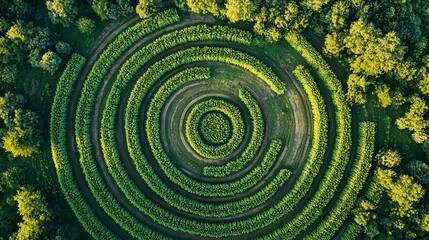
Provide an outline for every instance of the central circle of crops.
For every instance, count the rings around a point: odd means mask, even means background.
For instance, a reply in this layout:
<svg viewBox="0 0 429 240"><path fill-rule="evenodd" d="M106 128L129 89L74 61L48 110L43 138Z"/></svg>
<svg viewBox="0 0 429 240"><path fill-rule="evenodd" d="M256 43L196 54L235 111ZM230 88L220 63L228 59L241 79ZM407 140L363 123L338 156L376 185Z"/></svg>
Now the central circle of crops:
<svg viewBox="0 0 429 240"><path fill-rule="evenodd" d="M200 121L199 127L199 131L202 137L206 143L214 145L219 145L226 142L230 137L232 131L231 122L226 115L219 112L211 112L204 115Z"/></svg>
<svg viewBox="0 0 429 240"><path fill-rule="evenodd" d="M372 123L363 122L352 125L350 109L346 103L341 84L318 52L299 34L291 33L286 36L287 43L269 48L255 46L252 34L245 30L217 24L205 16L185 16L181 19L175 9L169 9L144 20L131 19L103 39L89 60L76 54L71 57L59 82L52 109L50 126L52 152L60 184L67 201L86 230L96 239L303 239L329 239L333 237L347 217L367 176L373 147L374 127ZM352 144L356 149L351 155Z"/></svg>
<svg viewBox="0 0 429 240"><path fill-rule="evenodd" d="M207 158L222 158L232 153L240 144L243 140L245 131L245 126L239 109L233 105L223 100L215 99L209 99L193 106L186 120L185 129L186 133L186 137L191 147L200 155Z"/></svg>

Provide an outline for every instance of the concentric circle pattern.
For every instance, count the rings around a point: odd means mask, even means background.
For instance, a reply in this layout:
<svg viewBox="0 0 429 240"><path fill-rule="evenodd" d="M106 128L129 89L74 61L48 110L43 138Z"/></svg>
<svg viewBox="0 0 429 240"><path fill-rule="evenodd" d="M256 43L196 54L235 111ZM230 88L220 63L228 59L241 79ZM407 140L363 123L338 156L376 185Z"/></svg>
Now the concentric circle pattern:
<svg viewBox="0 0 429 240"><path fill-rule="evenodd" d="M217 24L213 19L198 15L180 17L175 9L168 9L146 20L131 19L102 40L88 61L76 54L71 57L58 85L51 117L52 152L61 186L68 202L85 229L96 239L318 239L329 239L343 232L349 222L347 218L368 175L374 140L374 124L367 122L358 123L346 103L341 84L319 53L300 34L290 33L274 55L270 49L253 46L254 39L250 32L237 28Z"/></svg>
<svg viewBox="0 0 429 240"><path fill-rule="evenodd" d="M186 119L185 129L186 129L185 135L188 142L192 149L203 157L215 159L223 158L229 155L236 150L244 138L245 126L239 109L233 105L221 99L209 99L192 106L192 107Z"/></svg>

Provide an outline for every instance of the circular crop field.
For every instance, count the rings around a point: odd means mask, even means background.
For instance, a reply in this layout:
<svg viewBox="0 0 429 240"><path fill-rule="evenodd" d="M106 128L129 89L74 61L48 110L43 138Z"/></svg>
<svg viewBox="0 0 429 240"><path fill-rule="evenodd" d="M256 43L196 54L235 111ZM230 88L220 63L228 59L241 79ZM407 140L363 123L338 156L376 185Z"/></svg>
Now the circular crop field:
<svg viewBox="0 0 429 240"><path fill-rule="evenodd" d="M326 239L339 237L349 231L350 213L369 172L374 142L374 124L369 122L357 122L345 100L341 84L327 63L302 35L291 33L287 35L286 40L272 48L255 46L254 36L249 32L202 15L179 15L175 9L168 9L146 20L130 19L104 37L88 59L76 54L71 57L58 85L51 114L51 136L52 152L62 190L77 219L95 239Z"/></svg>

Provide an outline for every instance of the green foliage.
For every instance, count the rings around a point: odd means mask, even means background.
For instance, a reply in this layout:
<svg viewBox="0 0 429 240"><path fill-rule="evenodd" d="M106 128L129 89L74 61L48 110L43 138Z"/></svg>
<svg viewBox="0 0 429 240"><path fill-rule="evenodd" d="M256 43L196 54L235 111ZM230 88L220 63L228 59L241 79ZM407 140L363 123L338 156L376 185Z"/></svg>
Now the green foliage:
<svg viewBox="0 0 429 240"><path fill-rule="evenodd" d="M407 166L408 169L411 175L420 183L426 187L429 185L429 165L424 162L416 160L412 160Z"/></svg>
<svg viewBox="0 0 429 240"><path fill-rule="evenodd" d="M8 92L2 97L0 97L0 117L3 121L7 128L11 128L15 127L14 122L14 117L15 110L23 106L24 103L26 102L24 96Z"/></svg>
<svg viewBox="0 0 429 240"><path fill-rule="evenodd" d="M72 49L71 48L70 44L67 43L62 41L58 41L55 46L56 51L63 56L68 56L71 52Z"/></svg>
<svg viewBox="0 0 429 240"><path fill-rule="evenodd" d="M250 20L254 16L254 12L258 9L258 3L250 0L226 0L225 7L225 16L230 20L228 21L234 22Z"/></svg>
<svg viewBox="0 0 429 240"><path fill-rule="evenodd" d="M384 189L387 193L391 200L397 204L394 214L395 214L401 217L409 217L417 213L414 207L414 203L419 201L423 196L425 192L422 186L414 181L414 180L411 176L403 174L397 175L393 170L387 169L376 169L375 174L379 183Z"/></svg>
<svg viewBox="0 0 429 240"><path fill-rule="evenodd" d="M401 156L399 155L398 151L392 150L385 150L387 151L382 151L378 154L376 155L376 159L380 165L390 168L394 167L400 164L402 160Z"/></svg>
<svg viewBox="0 0 429 240"><path fill-rule="evenodd" d="M139 2L136 7L136 12L140 17L140 18L144 19L149 17L153 14L158 11L159 5L158 7L158 2L155 0L139 0Z"/></svg>
<svg viewBox="0 0 429 240"><path fill-rule="evenodd" d="M21 188L17 193L14 199L18 204L18 212L22 217L23 222L18 223L19 229L16 235L16 239L22 240L31 239L38 239L43 236L44 231L47 227L48 222L52 219L52 214L48 208L46 204L44 199L39 191L34 192L26 188Z"/></svg>
<svg viewBox="0 0 429 240"><path fill-rule="evenodd" d="M35 129L23 129L19 127L15 127L14 129L10 129L7 133L2 139L3 141L3 147L6 151L11 153L13 157L29 157L38 151L38 147L40 144L40 140L37 134Z"/></svg>
<svg viewBox="0 0 429 240"><path fill-rule="evenodd" d="M46 6L48 10L49 16L52 22L55 23L61 23L64 27L68 27L73 23L76 18L78 14L78 9L76 5L74 0L50 0L46 1Z"/></svg>
<svg viewBox="0 0 429 240"><path fill-rule="evenodd" d="M327 34L325 37L324 48L323 50L325 54L335 57L337 57L339 56L341 51L345 48L343 41L344 41L344 35L336 32L335 32L331 34Z"/></svg>
<svg viewBox="0 0 429 240"><path fill-rule="evenodd" d="M361 105L365 104L367 100L366 99L365 92L369 83L364 76L353 73L349 75L347 82L348 87L347 96L348 100L352 103L356 104Z"/></svg>
<svg viewBox="0 0 429 240"><path fill-rule="evenodd" d="M47 71L51 74L53 75L57 70L59 67L62 60L55 52L49 51L42 55L39 65L43 70Z"/></svg>
<svg viewBox="0 0 429 240"><path fill-rule="evenodd" d="M340 238L340 240L353 240L357 239L359 234L362 230L362 228L358 225L352 222L350 223L349 223L346 229L343 233Z"/></svg>
<svg viewBox="0 0 429 240"><path fill-rule="evenodd" d="M97 176L97 166L88 164L94 160L89 145L90 138L86 133L85 129L89 128L90 121L86 116L90 116L91 106L96 95L92 93L93 89L97 90L97 84L100 83L103 77L108 71L118 57L125 52L125 50L140 38L162 27L167 26L179 20L177 13L173 10L167 10L135 25L119 34L116 38L101 54L98 59L93 65L91 70L88 75L82 90L82 96L86 96L79 99L78 105L76 113L77 118L80 118L84 121L76 123L77 147L79 151L81 164L83 168L83 171L86 176ZM106 186L101 181L91 181L89 186L95 197L104 209L110 209L107 213L109 216L121 219L117 221L119 225L127 230L131 235L136 237L157 238L162 238L157 234L146 226L139 224L134 217L121 206L114 204L113 196L109 194Z"/></svg>
<svg viewBox="0 0 429 240"><path fill-rule="evenodd" d="M110 17L109 10L109 2L106 0L96 0L92 1L92 8L97 15L102 19L100 20L105 20L109 18Z"/></svg>
<svg viewBox="0 0 429 240"><path fill-rule="evenodd" d="M427 213L426 215L425 213L421 221L421 227L424 231L429 232L429 214Z"/></svg>
<svg viewBox="0 0 429 240"><path fill-rule="evenodd" d="M308 61L310 65L314 67L331 94L331 96L336 113L336 135L334 148L328 168L323 178L319 184L320 186L311 200L306 204L308 207L303 208L298 216L287 222L281 227L277 229L271 234L266 237L266 239L277 239L281 236L283 238L291 237L303 230L321 214L320 209L327 204L329 199L334 195L337 186L345 168L345 161L341 160L347 158L351 144L350 127L350 111L344 100L345 97L341 89L341 85L319 53L300 35L294 33L286 34L287 41ZM303 173L306 173L304 168ZM295 186L299 185L296 182Z"/></svg>
<svg viewBox="0 0 429 240"><path fill-rule="evenodd" d="M391 95L389 87L386 85L381 85L376 88L376 93L379 103L381 107L385 108L391 105L393 100Z"/></svg>
<svg viewBox="0 0 429 240"><path fill-rule="evenodd" d="M190 11L191 10L192 12L201 13L205 13L203 14L209 13L213 14L215 16L219 16L220 14L221 7L219 6L219 2L216 0L186 0L186 4Z"/></svg>
<svg viewBox="0 0 429 240"><path fill-rule="evenodd" d="M339 1L335 1L329 11L325 18L325 22L327 22L328 28L331 32L332 30L334 35L338 33L336 31L344 29L347 25L351 10L350 2L341 0Z"/></svg>
<svg viewBox="0 0 429 240"><path fill-rule="evenodd" d="M84 17L79 17L81 18L77 19L76 23L75 23L80 33L81 32L83 34L90 34L94 31L95 27L95 22L91 19Z"/></svg>
<svg viewBox="0 0 429 240"><path fill-rule="evenodd" d="M404 116L397 119L396 124L399 129L407 129L413 132L412 136L415 142L422 143L429 138L426 133L426 129L429 125L429 121L424 118L424 115L429 108L424 100L418 97L411 97L411 104L410 109L406 112Z"/></svg>
<svg viewBox="0 0 429 240"><path fill-rule="evenodd" d="M201 120L200 126L199 128L202 135L205 140L209 143L216 145L224 143L229 139L230 134L232 131L232 127L229 120L225 115L218 112L207 113Z"/></svg>
<svg viewBox="0 0 429 240"><path fill-rule="evenodd" d="M370 41L364 46L364 50L362 54L357 57L350 65L353 72L358 74L361 73L367 76L378 76L382 74L390 72L395 69L395 68L402 59L404 54L404 47L400 45L400 40L393 31L392 33L388 33L383 37L375 40Z"/></svg>
<svg viewBox="0 0 429 240"><path fill-rule="evenodd" d="M185 64L202 61L218 61L237 64L242 64L228 54L232 50L227 48L207 47L194 47L178 51L166 57L150 66L147 70L137 81L129 97L125 113L125 121L126 137L130 154L134 162L142 162L142 159L146 159L139 141L138 130L138 109L150 87L154 84L166 73ZM160 95L158 99L153 98L147 111L146 128L147 137L151 151L161 168L172 182L178 185L189 192L197 195L215 197L230 196L244 191L248 189L261 179L265 175L263 172L254 170L244 178L223 184L214 184L198 181L189 177L171 163L173 163L163 149L159 129L159 114L162 102L165 101L167 96ZM152 172L146 173L140 172L142 177L149 174L153 174ZM255 148L250 148L251 153L255 151ZM247 92L249 100L251 97ZM169 91L174 91L171 87ZM245 155L249 155L245 150ZM248 160L247 157L242 159Z"/></svg>
<svg viewBox="0 0 429 240"><path fill-rule="evenodd" d="M6 65L4 68L0 69L0 82L7 84L10 84L16 82L19 73L18 69L16 65Z"/></svg>
<svg viewBox="0 0 429 240"><path fill-rule="evenodd" d="M9 29L6 34L9 39L13 41L19 41L24 42L27 40L28 36L28 26L22 21L19 20L13 24Z"/></svg>
<svg viewBox="0 0 429 240"><path fill-rule="evenodd" d="M34 6L29 3L25 0L15 0L11 6L10 7L11 12L13 12L19 20L20 19L25 19L31 17L31 13L32 15L34 12Z"/></svg>
<svg viewBox="0 0 429 240"><path fill-rule="evenodd" d="M306 6L311 9L315 11L321 11L322 7L328 3L329 3L329 0L304 0L303 3Z"/></svg>

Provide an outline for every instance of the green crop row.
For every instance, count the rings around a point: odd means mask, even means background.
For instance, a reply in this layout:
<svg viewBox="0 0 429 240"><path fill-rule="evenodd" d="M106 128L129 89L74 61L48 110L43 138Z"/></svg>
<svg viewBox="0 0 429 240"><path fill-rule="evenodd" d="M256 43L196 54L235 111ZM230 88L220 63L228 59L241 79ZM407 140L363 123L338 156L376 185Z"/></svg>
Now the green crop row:
<svg viewBox="0 0 429 240"><path fill-rule="evenodd" d="M351 144L351 117L350 110L345 100L345 96L342 90L340 82L319 53L306 41L304 37L298 34L291 33L286 35L286 39L315 69L330 93L336 115L335 121L336 137L333 150L327 171L319 184L319 187L314 195L299 214L294 218L286 222L283 227L277 229L272 233L264 237L264 239L277 239L280 235L283 238L291 238L303 230L320 215L322 210L333 196L342 178L346 165L348 161Z"/></svg>
<svg viewBox="0 0 429 240"><path fill-rule="evenodd" d="M127 85L131 79L143 66L146 63L152 58L158 54L173 47L190 42L205 41L225 41L247 45L250 45L252 36L249 32L225 26L221 26L217 25L213 26L203 25L195 25L164 34L149 44L132 55L124 64L120 69L118 75L118 80L114 83L118 85L113 88L119 95Z"/></svg>
<svg viewBox="0 0 429 240"><path fill-rule="evenodd" d="M354 222L350 222L347 227L346 229L340 237L339 239L342 240L354 240L359 239L358 236L362 230L362 227L357 224Z"/></svg>
<svg viewBox="0 0 429 240"><path fill-rule="evenodd" d="M115 235L97 218L93 210L80 191L74 178L73 171L68 158L67 142L67 111L73 89L81 70L85 64L86 59L78 54L73 54L67 63L67 65L60 78L51 111L50 133L52 154L57 174L61 188L68 203L80 222L87 232L98 239L116 239Z"/></svg>
<svg viewBox="0 0 429 240"><path fill-rule="evenodd" d="M312 235L306 236L306 239L330 239L322 234L335 234L336 229L341 225L353 206L356 197L361 188L360 184L364 182L370 166L367 161L367 159L361 159L359 154L358 161L355 165L349 177L349 185L345 187L346 192L341 195L333 210L331 210L328 216L329 218L326 222L322 222L321 229L318 229L311 233ZM265 237L264 239L278 239L279 235L284 239L292 239L296 237L296 235L303 231L321 215L323 209L332 197L331 192L332 187L329 182L329 179L340 179L340 177L329 176L323 179L318 190L313 197L294 218L286 223L283 227L278 229L273 233ZM365 151L369 149L363 149L366 158L369 158ZM364 133L366 140L372 141L365 135ZM368 144L374 144L373 142L368 142ZM365 145L367 146L371 148L371 145ZM329 175L329 169L326 174ZM363 131L371 131L367 129ZM334 183L331 185L338 184L339 183ZM350 209L344 209L350 207ZM326 229L332 229L330 231ZM337 215L332 215L334 213Z"/></svg>
<svg viewBox="0 0 429 240"><path fill-rule="evenodd" d="M357 148L356 160L354 161L353 166L349 175L345 186L334 206L329 212L327 216L320 225L308 235L307 234L306 239L329 239L333 237L336 232L341 226L351 211L357 198L357 196L362 188L364 183L365 182L369 172L374 149L375 133L375 124L368 122L359 123L359 140Z"/></svg>
<svg viewBox="0 0 429 240"><path fill-rule="evenodd" d="M220 112L208 112L204 116L200 118L199 125L196 130L200 132L199 135L203 138L206 143L217 146L221 145L225 143L230 139L230 135L232 134L233 128L231 121L226 115Z"/></svg>
<svg viewBox="0 0 429 240"><path fill-rule="evenodd" d="M205 166L203 170L204 175L218 177L223 177L235 172L239 171L248 163L254 158L258 150L261 146L264 135L264 123L261 111L256 101L247 91L243 89L239 89L239 98L245 105L249 110L252 122L252 134L248 144L243 152L237 159L230 161L225 165L221 166Z"/></svg>
<svg viewBox="0 0 429 240"><path fill-rule="evenodd" d="M180 20L175 10L167 10L159 14L153 16L155 17L144 20L125 30L115 38L101 54L94 64L84 83L76 112L76 119L80 119L75 123L77 149L80 155L79 159L85 178L92 193L96 200L109 216L115 219L117 224L126 230L132 236L136 238L144 236L147 238L157 238L164 239L165 237L155 232L147 226L140 224L138 220L117 203L114 197L110 194L104 181L100 181L99 171L93 155L91 138L89 134L90 130L92 111L100 84L106 74L121 55L138 40L148 34L153 32L158 29L174 23Z"/></svg>
<svg viewBox="0 0 429 240"><path fill-rule="evenodd" d="M224 157L232 153L240 144L243 140L245 131L245 126L240 111L233 105L223 100L210 99L198 104L193 107L188 116L185 123L185 130L187 139L191 147L203 157L216 159ZM218 111L224 113L230 120L232 124L232 136L226 143L219 146L213 146L208 144L202 139L198 130L200 124L200 120L203 115L211 111Z"/></svg>

